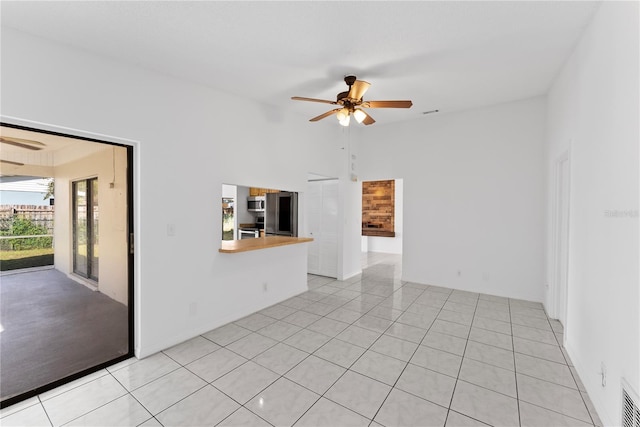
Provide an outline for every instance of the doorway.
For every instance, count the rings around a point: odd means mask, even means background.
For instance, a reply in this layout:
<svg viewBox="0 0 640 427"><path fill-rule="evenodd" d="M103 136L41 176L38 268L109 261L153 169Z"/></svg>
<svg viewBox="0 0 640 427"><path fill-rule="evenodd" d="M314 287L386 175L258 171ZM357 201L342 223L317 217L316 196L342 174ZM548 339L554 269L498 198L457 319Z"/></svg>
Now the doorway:
<svg viewBox="0 0 640 427"><path fill-rule="evenodd" d="M569 152L567 151L558 158L555 165L555 185L554 234L553 245L554 243L553 278L553 293L554 309L556 317L563 325L567 330L568 280L569 250L570 178L570 161Z"/></svg>
<svg viewBox="0 0 640 427"><path fill-rule="evenodd" d="M403 218L404 214L403 209L404 178L399 178L385 180L363 181L362 200L362 233L361 249L363 253L369 254L365 259L372 257L374 261L376 253L401 255L403 251Z"/></svg>
<svg viewBox="0 0 640 427"><path fill-rule="evenodd" d="M0 382L0 406L5 407L134 356L133 317L133 151L133 146L4 123L0 123L2 162L0 166L0 181L8 177L13 180L52 177L54 190L53 265L37 269L20 269L4 272L0 286L1 297L0 324Z"/></svg>

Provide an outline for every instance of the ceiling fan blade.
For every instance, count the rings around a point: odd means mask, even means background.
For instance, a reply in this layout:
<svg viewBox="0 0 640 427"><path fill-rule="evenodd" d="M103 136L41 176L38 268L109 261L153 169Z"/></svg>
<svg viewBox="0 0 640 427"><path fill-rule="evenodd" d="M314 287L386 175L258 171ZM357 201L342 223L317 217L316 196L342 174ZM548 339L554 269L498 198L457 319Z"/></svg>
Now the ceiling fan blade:
<svg viewBox="0 0 640 427"><path fill-rule="evenodd" d="M8 137L2 136L4 137L0 137L0 142L3 143L31 150L41 150L42 147L46 147L46 145L37 141L30 140L19 138Z"/></svg>
<svg viewBox="0 0 640 427"><path fill-rule="evenodd" d="M367 108L410 108L412 105L412 101L408 100L399 100L397 101L369 101L363 102L362 107Z"/></svg>
<svg viewBox="0 0 640 427"><path fill-rule="evenodd" d="M5 160L0 159L0 163L3 163L18 166L24 166L24 164L23 163L11 161Z"/></svg>
<svg viewBox="0 0 640 427"><path fill-rule="evenodd" d="M303 97L299 97L295 96L291 98L292 100L305 101L316 102L321 103L332 104L334 105L338 103L336 101L332 101L319 99Z"/></svg>
<svg viewBox="0 0 640 427"><path fill-rule="evenodd" d="M356 80L350 89L348 97L353 100L357 101L361 100L363 96L370 86L370 83L364 81Z"/></svg>
<svg viewBox="0 0 640 427"><path fill-rule="evenodd" d="M363 110L363 111L365 114L366 115L362 122L365 125L370 125L376 122L367 112Z"/></svg>
<svg viewBox="0 0 640 427"><path fill-rule="evenodd" d="M318 121L327 117L338 113L341 109L342 108L338 109L335 109L327 112L311 119L309 121L313 122Z"/></svg>

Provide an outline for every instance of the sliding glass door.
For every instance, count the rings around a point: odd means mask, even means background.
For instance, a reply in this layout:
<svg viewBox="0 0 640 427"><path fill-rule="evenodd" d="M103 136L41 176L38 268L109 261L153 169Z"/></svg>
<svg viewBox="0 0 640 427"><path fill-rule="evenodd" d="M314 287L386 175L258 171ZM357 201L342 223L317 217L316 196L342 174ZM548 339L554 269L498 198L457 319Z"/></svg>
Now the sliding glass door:
<svg viewBox="0 0 640 427"><path fill-rule="evenodd" d="M99 278L99 233L98 178L92 178L73 182L73 269L74 273L97 282Z"/></svg>

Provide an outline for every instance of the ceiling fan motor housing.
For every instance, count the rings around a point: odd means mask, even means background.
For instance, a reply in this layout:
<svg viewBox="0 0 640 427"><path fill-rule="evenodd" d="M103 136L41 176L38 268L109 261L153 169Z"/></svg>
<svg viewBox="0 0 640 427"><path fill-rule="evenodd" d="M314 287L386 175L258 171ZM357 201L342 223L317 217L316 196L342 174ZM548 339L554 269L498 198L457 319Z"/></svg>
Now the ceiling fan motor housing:
<svg viewBox="0 0 640 427"><path fill-rule="evenodd" d="M354 84L357 79L357 77L353 75L346 75L344 79L345 83L350 87Z"/></svg>
<svg viewBox="0 0 640 427"><path fill-rule="evenodd" d="M346 92L340 92L337 96L337 102L340 103L340 101L347 98L349 93L349 91L344 91Z"/></svg>

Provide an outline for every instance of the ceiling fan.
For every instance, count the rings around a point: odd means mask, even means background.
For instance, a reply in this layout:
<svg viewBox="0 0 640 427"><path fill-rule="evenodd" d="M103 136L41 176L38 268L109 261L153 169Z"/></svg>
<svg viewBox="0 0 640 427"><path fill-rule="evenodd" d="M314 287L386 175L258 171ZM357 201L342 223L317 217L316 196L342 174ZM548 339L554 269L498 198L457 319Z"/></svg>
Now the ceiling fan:
<svg viewBox="0 0 640 427"><path fill-rule="evenodd" d="M364 101L363 96L371 84L365 81L357 80L356 76L348 75L344 79L350 90L338 94L335 101L295 96L290 99L294 100L316 102L335 105L339 105L340 107L310 119L313 122L318 121L332 115L336 115L341 125L348 126L350 122L350 117L353 116L358 123L362 123L368 126L376 122L363 108L410 108L413 102L409 100L379 101Z"/></svg>
<svg viewBox="0 0 640 427"><path fill-rule="evenodd" d="M10 137L4 136L0 136L0 143L2 143L14 146L31 150L42 150L46 145L40 142L32 140L20 138Z"/></svg>
<svg viewBox="0 0 640 427"><path fill-rule="evenodd" d="M40 142L32 140L14 137L0 136L0 143L10 145L17 147L35 151L43 149L46 145ZM0 163L7 165L18 166L24 166L24 163L13 161L8 160L0 159Z"/></svg>
<svg viewBox="0 0 640 427"><path fill-rule="evenodd" d="M8 164L9 165L20 166L24 166L24 163L11 161L2 159L0 159L0 163Z"/></svg>

